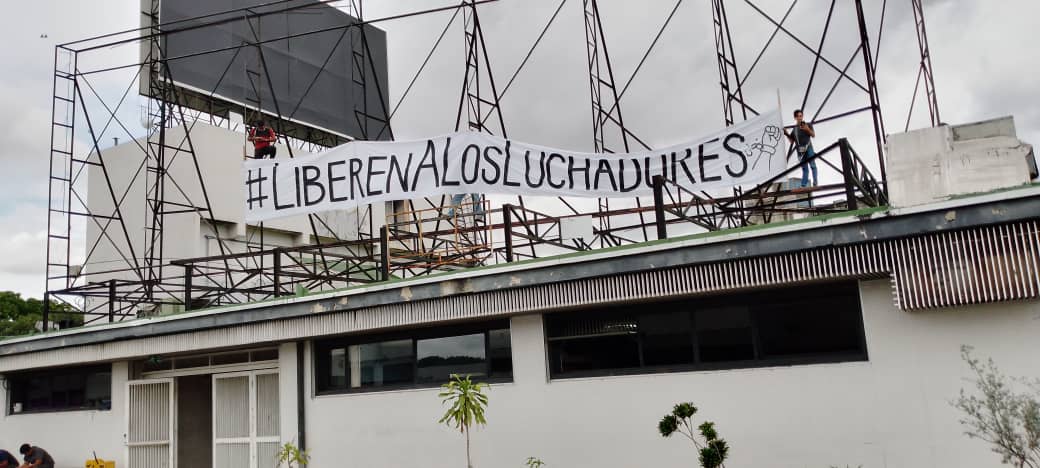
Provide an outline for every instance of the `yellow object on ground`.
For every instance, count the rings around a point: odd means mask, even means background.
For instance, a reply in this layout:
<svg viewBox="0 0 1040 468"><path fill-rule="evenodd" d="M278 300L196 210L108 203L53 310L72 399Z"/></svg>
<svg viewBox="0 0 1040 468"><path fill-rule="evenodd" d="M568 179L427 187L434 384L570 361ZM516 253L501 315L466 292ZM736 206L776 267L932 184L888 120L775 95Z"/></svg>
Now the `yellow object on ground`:
<svg viewBox="0 0 1040 468"><path fill-rule="evenodd" d="M115 461L105 460L99 460L91 459L86 461L85 468L115 468L116 466Z"/></svg>

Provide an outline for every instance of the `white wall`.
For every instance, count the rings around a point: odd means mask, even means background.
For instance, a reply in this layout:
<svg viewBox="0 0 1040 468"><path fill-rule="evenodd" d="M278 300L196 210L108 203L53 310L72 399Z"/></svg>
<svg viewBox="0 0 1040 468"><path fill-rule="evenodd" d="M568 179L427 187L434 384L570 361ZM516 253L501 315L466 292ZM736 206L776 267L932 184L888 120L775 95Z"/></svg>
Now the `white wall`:
<svg viewBox="0 0 1040 468"><path fill-rule="evenodd" d="M985 444L965 437L949 402L963 385L968 371L958 356L961 343L975 345L979 356L992 356L1007 374L1040 377L1035 358L1040 352L1040 307L1033 301L914 313L902 312L893 307L887 279L861 284L870 362L584 379L547 382L542 322L537 315L512 319L515 382L490 388L489 426L474 433L475 467L520 467L528 456L538 456L551 467L696 466L695 452L680 438L664 439L657 434L656 423L678 401L692 401L701 408L701 416L713 420L732 448L729 467L802 467L853 466L902 468L999 466L999 459ZM442 413L436 389L313 397L307 400L307 437L315 468L343 466L422 467L464 467L464 443L461 435L435 422Z"/></svg>
<svg viewBox="0 0 1040 468"><path fill-rule="evenodd" d="M280 435L283 443L292 442L299 447L298 433L297 382L297 353L296 343L284 343L279 346L279 409Z"/></svg>
<svg viewBox="0 0 1040 468"><path fill-rule="evenodd" d="M166 130L166 144L183 151L168 148L165 155L169 169L164 192L166 202L203 207L207 196L227 252L222 252L211 225L194 212L167 214L164 218L163 259L168 260L246 252L246 243L259 244L259 227L245 225L245 192L240 182L243 157L247 150L244 134L198 122L192 128L190 146L181 126ZM154 176L141 166L149 143L142 138L102 150L111 192L101 167L89 165L86 203L93 214L107 216L114 215L114 199L125 199L119 208L127 230L125 234L117 222L112 222L102 236L102 229L108 222L102 219L86 221L85 251L93 251L83 269L87 281L98 282L114 279L138 280L131 271L101 274L95 272L129 269L135 259L143 267L149 243L151 217L147 199ZM295 216L264 222L264 247L310 244L316 243L308 216ZM316 223L316 230L324 243L336 238L351 240L359 236L359 216L363 216L364 209L328 211L319 215L326 224ZM385 209L381 203L371 207L374 234L385 220ZM164 267L164 277L178 277L183 275L182 267ZM278 159L289 158L288 148L278 144ZM105 301L92 298L87 307L97 306ZM198 169L192 159L189 148L194 148ZM170 204L165 209L172 211L184 208ZM199 179L200 172L205 182L205 195ZM295 149L296 157L308 154ZM89 159L97 162L98 154L92 154ZM155 136L151 150L155 151ZM368 220L363 220L366 232Z"/></svg>
<svg viewBox="0 0 1040 468"><path fill-rule="evenodd" d="M886 165L888 176L890 201L893 206L903 207L940 201L955 195L985 192L1029 183L1031 177L1032 147L1016 138L1013 118L1006 118L954 126L945 125L889 135L886 145Z"/></svg>
<svg viewBox="0 0 1040 468"><path fill-rule="evenodd" d="M82 466L96 452L99 459L114 460L118 466L126 466L124 437L125 429L125 399L128 376L128 362L112 363L112 409L105 411L71 411L29 414L7 414L9 392L2 392L2 415L0 419L0 440L4 445L0 447L18 456L18 448L24 442L42 447L54 457L56 465L64 467Z"/></svg>

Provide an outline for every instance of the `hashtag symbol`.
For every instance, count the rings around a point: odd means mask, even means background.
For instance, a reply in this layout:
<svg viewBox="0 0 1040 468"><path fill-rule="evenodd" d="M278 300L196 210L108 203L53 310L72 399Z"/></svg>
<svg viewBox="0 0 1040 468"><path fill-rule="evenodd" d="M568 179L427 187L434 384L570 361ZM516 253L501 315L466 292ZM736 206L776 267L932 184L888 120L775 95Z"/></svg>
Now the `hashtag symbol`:
<svg viewBox="0 0 1040 468"><path fill-rule="evenodd" d="M249 175L246 182L248 189L249 197L247 200L250 211L254 208L254 203L257 203L257 208L263 208L263 201L269 198L268 196L263 194L263 182L269 179L267 177L262 175L262 169L256 169L256 176L254 176L254 170L250 169L248 173Z"/></svg>

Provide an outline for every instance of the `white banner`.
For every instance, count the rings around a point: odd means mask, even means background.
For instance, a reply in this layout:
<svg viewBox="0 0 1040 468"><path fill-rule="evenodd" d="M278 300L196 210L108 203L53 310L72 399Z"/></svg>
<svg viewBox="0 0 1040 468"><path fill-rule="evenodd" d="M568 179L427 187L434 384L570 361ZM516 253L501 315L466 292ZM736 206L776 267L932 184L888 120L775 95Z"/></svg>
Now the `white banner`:
<svg viewBox="0 0 1040 468"><path fill-rule="evenodd" d="M704 137L662 149L624 154L579 153L529 144L480 133L458 132L425 140L381 142L361 141L351 142L317 155L292 159L249 160L243 164L242 175L246 197L246 221L253 223L285 216L349 208L376 202L465 193L584 197L628 197L652 195L652 178L659 175L691 191L760 183L782 172L786 168L780 110L774 110Z"/></svg>

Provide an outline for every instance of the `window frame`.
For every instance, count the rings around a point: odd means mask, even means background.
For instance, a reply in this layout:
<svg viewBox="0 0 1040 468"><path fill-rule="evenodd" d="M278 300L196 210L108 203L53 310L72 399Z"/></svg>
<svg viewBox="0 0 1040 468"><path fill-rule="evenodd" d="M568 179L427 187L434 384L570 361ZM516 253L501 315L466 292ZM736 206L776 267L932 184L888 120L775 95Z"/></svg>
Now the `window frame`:
<svg viewBox="0 0 1040 468"><path fill-rule="evenodd" d="M6 416L12 416L27 414L33 414L54 413L76 411L111 411L113 403L113 367L111 363L66 367L16 372L4 375L7 402L6 409ZM49 387L51 407L34 409L25 407L25 401L18 401L24 404L21 412L14 412L16 395L19 391L15 386L29 386L30 379L47 378ZM53 407L54 396L53 379L58 376L81 376L83 381L82 386L84 405L76 406L67 405L59 407ZM89 376L105 373L109 374L107 392L108 405L99 404L94 406L89 406L85 404L87 400ZM28 390L23 388L22 393Z"/></svg>
<svg viewBox="0 0 1040 468"><path fill-rule="evenodd" d="M363 335L350 335L328 339L312 341L313 396L320 396L397 391L404 390L438 388L446 382L418 382L418 344L420 340L483 334L486 377L480 378L481 382L492 384L509 383L514 381L513 373L512 332L508 318L502 320L425 328L419 328L383 333ZM412 355L412 379L410 383L352 388L350 387L349 354L348 348L351 346L406 339L411 340ZM491 372L492 360L490 332L504 329L510 331L510 375L493 377ZM343 349L348 365L345 375L347 383L345 388L329 388L328 381L331 373L328 367L331 363L331 351L335 349Z"/></svg>
<svg viewBox="0 0 1040 468"><path fill-rule="evenodd" d="M609 304L565 311L549 312L542 314L543 336L546 356L547 374L550 381L601 377L746 369L860 362L869 362L869 352L866 340L862 298L858 280L845 280L802 283L784 287L738 291L684 298ZM643 333L637 330L634 334L639 352L638 359L640 365L636 367L567 371L562 373L554 370L552 343L568 340L565 338L551 338L550 333L550 317L589 313L598 309L605 313L614 313L626 308L632 308L631 315L636 321L646 308L662 305L693 305L701 301L723 300L728 297L748 296L753 297L769 294L789 294L800 289L818 288L822 285L848 289L856 307L854 329L857 339L858 351L803 354L766 358L760 357L763 349L757 311L750 309L749 314L754 358L745 360L732 361L702 362L696 327L696 309L692 308L688 313L691 331L689 336L694 362L686 364L645 365Z"/></svg>

